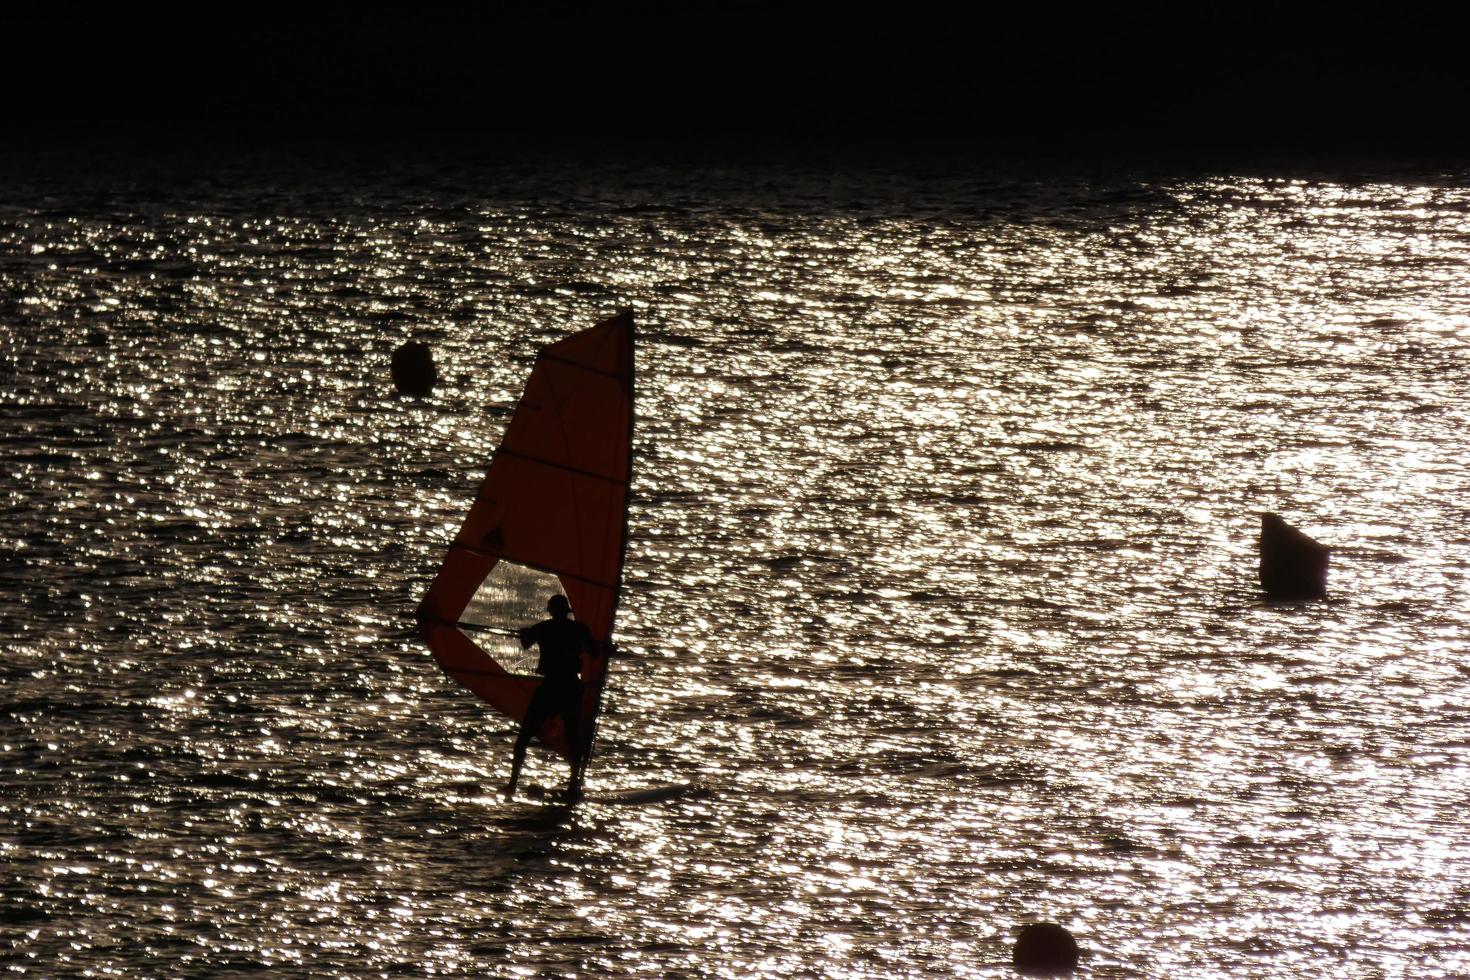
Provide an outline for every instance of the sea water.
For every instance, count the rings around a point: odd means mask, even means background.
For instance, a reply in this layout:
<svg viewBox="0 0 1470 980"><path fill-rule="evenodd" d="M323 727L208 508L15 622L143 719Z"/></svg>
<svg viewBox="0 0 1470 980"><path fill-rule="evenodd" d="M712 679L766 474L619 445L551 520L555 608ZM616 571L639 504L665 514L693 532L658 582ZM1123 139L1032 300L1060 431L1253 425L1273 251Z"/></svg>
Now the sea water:
<svg viewBox="0 0 1470 980"><path fill-rule="evenodd" d="M1004 976L1020 925L1055 920L1078 936L1086 975L1102 977L1434 977L1470 974L1470 609L1470 171L1306 166L1028 166L954 156L941 161L601 158L592 152L540 156L8 159L0 197L0 764L0 962L25 976L413 975ZM639 328L635 485L615 662L585 803L500 799L514 728L442 674L410 630L413 612L469 505L539 346L630 306ZM1270 605L1256 590L1259 512L1274 511L1333 548L1328 601ZM391 351L412 337L432 345L442 381L424 401L396 398L387 375ZM607 802L615 792L674 783L695 789L642 807ZM533 750L528 781L558 787L563 765Z"/></svg>

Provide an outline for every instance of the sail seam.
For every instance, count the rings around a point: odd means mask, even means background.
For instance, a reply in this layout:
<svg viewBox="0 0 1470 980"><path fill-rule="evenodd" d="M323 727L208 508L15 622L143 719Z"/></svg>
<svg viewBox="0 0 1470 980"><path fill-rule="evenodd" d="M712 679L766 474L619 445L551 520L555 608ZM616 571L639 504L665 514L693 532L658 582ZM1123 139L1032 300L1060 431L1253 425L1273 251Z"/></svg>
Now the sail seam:
<svg viewBox="0 0 1470 980"><path fill-rule="evenodd" d="M625 481L619 478L571 466L528 454L520 451L501 447L496 451L495 456L506 455L526 461L535 463L581 476L604 481L620 487L628 485Z"/></svg>
<svg viewBox="0 0 1470 980"><path fill-rule="evenodd" d="M602 588L615 589L618 585L580 575L576 573L562 570L524 560L508 554L488 551L468 544L452 543L449 549L464 551L476 556L489 558L508 562L528 568Z"/></svg>
<svg viewBox="0 0 1470 980"><path fill-rule="evenodd" d="M623 376L618 371L611 371L596 367L543 350L539 356L540 359L551 360L569 366L608 377L618 380L623 380Z"/></svg>

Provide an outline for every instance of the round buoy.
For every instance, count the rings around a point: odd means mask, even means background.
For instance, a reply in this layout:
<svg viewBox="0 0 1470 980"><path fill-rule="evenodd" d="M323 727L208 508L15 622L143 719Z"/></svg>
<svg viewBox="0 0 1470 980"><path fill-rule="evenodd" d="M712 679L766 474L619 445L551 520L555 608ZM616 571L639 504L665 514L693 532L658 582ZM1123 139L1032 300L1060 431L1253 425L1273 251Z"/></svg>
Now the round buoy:
<svg viewBox="0 0 1470 980"><path fill-rule="evenodd" d="M1013 950L1013 966L1020 973L1027 976L1058 976L1072 973L1078 965L1079 951L1075 940L1067 929L1055 923L1033 923L1022 928Z"/></svg>
<svg viewBox="0 0 1470 980"><path fill-rule="evenodd" d="M393 383L400 394L417 398L425 397L431 392L437 380L437 373L430 348L425 343L411 341L403 344L394 351L391 362L391 372Z"/></svg>

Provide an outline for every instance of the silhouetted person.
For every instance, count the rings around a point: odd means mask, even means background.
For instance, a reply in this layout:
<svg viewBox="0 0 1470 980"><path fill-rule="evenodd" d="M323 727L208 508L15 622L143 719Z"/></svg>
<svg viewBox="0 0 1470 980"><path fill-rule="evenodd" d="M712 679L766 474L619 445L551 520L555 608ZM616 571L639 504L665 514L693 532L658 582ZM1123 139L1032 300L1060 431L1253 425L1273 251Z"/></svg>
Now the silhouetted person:
<svg viewBox="0 0 1470 980"><path fill-rule="evenodd" d="M571 607L565 596L557 594L548 599L547 610L551 618L520 630L517 634L523 650L537 643L540 652L536 672L544 678L534 693L522 722L514 748L512 770L505 794L507 800L513 796L528 745L546 720L557 714L562 718L569 754L570 774L567 793L574 796L579 793L585 759L579 731L583 684L580 676L581 654L584 650L595 656L598 649L586 625L569 618Z"/></svg>

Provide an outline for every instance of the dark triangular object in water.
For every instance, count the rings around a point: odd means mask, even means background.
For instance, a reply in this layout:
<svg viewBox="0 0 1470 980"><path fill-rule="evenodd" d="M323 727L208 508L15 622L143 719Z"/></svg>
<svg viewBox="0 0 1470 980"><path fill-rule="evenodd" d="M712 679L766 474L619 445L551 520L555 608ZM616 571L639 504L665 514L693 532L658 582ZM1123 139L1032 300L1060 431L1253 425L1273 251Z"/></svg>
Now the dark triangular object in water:
<svg viewBox="0 0 1470 980"><path fill-rule="evenodd" d="M1263 513L1261 519L1259 572L1261 584L1270 600L1291 600L1325 598L1330 549L1289 525L1276 513Z"/></svg>

